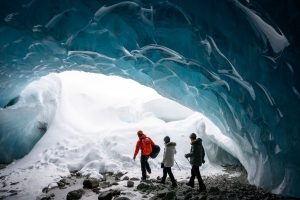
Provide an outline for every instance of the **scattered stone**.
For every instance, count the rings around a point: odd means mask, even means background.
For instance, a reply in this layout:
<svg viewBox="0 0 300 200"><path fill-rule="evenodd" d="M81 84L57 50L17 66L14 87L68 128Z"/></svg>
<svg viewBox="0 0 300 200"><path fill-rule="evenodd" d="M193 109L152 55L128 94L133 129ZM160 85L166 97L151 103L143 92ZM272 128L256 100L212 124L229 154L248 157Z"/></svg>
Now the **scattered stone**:
<svg viewBox="0 0 300 200"><path fill-rule="evenodd" d="M118 197L113 200L131 200L127 197Z"/></svg>
<svg viewBox="0 0 300 200"><path fill-rule="evenodd" d="M132 181L127 181L127 187L134 187L134 182Z"/></svg>
<svg viewBox="0 0 300 200"><path fill-rule="evenodd" d="M48 187L44 187L42 190L43 193L48 193L49 189Z"/></svg>
<svg viewBox="0 0 300 200"><path fill-rule="evenodd" d="M51 200L51 196L49 195L43 194L39 196L35 199L38 200Z"/></svg>
<svg viewBox="0 0 300 200"><path fill-rule="evenodd" d="M20 182L13 182L9 185L15 185L19 183Z"/></svg>
<svg viewBox="0 0 300 200"><path fill-rule="evenodd" d="M114 182L110 184L113 186L114 185L119 185L119 183L118 182Z"/></svg>
<svg viewBox="0 0 300 200"><path fill-rule="evenodd" d="M156 198L160 198L166 200L173 200L173 199L175 200L176 198L176 193L174 191L170 191L170 190L166 188L167 189L165 189L158 191L156 196L154 197Z"/></svg>
<svg viewBox="0 0 300 200"><path fill-rule="evenodd" d="M69 192L67 195L67 200L77 200L81 198L84 193L84 190L82 189L77 189L79 190L74 190Z"/></svg>
<svg viewBox="0 0 300 200"><path fill-rule="evenodd" d="M219 188L217 187L211 187L208 192L211 194L219 194L220 192Z"/></svg>
<svg viewBox="0 0 300 200"><path fill-rule="evenodd" d="M147 184L143 182L141 183L137 186L137 190L143 190L151 188L149 187L151 186Z"/></svg>
<svg viewBox="0 0 300 200"><path fill-rule="evenodd" d="M85 179L83 182L83 186L86 188L92 189L98 187L99 185L99 181L95 178L88 178L90 179Z"/></svg>
<svg viewBox="0 0 300 200"><path fill-rule="evenodd" d="M129 180L129 177L128 176L124 176L122 180Z"/></svg>
<svg viewBox="0 0 300 200"><path fill-rule="evenodd" d="M100 188L98 186L97 188L93 188L92 190L94 193L99 194L100 192Z"/></svg>
<svg viewBox="0 0 300 200"><path fill-rule="evenodd" d="M148 198L148 196L147 195L143 195L142 198Z"/></svg>
<svg viewBox="0 0 300 200"><path fill-rule="evenodd" d="M60 189L65 188L65 183L61 178L61 180L57 182L57 184Z"/></svg>
<svg viewBox="0 0 300 200"><path fill-rule="evenodd" d="M117 172L119 173L115 174L116 177L120 179L125 173L121 172Z"/></svg>
<svg viewBox="0 0 300 200"><path fill-rule="evenodd" d="M110 191L106 191L99 194L98 199L99 200L110 200L115 196L120 195L120 191L118 190L108 190Z"/></svg>
<svg viewBox="0 0 300 200"><path fill-rule="evenodd" d="M141 179L134 177L129 179L129 180L135 181L139 181Z"/></svg>

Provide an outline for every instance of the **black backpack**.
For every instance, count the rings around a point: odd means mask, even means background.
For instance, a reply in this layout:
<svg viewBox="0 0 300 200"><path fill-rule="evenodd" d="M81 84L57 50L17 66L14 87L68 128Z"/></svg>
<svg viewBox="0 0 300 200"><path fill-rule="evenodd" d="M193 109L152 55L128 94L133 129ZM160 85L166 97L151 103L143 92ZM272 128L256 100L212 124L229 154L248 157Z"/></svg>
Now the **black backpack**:
<svg viewBox="0 0 300 200"><path fill-rule="evenodd" d="M205 151L202 143L201 142L201 147L202 155L201 153L202 157L202 163L205 163L204 156L205 158Z"/></svg>
<svg viewBox="0 0 300 200"><path fill-rule="evenodd" d="M154 159L155 158L156 158L160 151L160 147L157 145L152 145L152 151L150 155L150 157Z"/></svg>

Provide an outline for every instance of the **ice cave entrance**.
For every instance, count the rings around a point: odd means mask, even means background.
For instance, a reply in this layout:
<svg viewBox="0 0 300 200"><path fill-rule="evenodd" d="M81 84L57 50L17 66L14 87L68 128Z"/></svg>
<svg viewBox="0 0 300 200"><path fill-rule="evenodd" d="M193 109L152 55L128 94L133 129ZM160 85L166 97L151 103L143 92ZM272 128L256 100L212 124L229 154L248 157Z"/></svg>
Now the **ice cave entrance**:
<svg viewBox="0 0 300 200"><path fill-rule="evenodd" d="M163 138L167 135L177 143L177 153L175 158L182 171L179 171L178 166L174 166L176 176L186 178L189 173L190 165L183 155L190 151L189 134L193 132L197 133L203 140L204 147L206 151L206 162L200 170L204 176L223 173L221 165L225 163L236 163L240 162L231 155L237 155L238 149L232 140L226 136L208 119L200 113L196 112L160 95L154 90L129 79L113 76L76 71L67 71L60 73L52 73L30 83L22 92L19 100L12 108L21 109L19 115L33 108L35 115L31 124L43 122L47 125L47 130L26 156L16 161L5 169L9 173L10 169L16 172L10 174L10 179L20 182L33 194L60 177L68 175L70 171L78 171L84 175L98 176L100 171L127 171L134 174L140 174L140 161L132 161L133 153L137 139L136 132L142 130L163 148ZM162 152L158 157L150 161L154 174L161 175L160 164L162 157ZM26 140L27 135L23 134L22 140ZM22 111L21 107L28 108ZM28 113L23 114L29 117ZM179 176L180 173L185 175Z"/></svg>

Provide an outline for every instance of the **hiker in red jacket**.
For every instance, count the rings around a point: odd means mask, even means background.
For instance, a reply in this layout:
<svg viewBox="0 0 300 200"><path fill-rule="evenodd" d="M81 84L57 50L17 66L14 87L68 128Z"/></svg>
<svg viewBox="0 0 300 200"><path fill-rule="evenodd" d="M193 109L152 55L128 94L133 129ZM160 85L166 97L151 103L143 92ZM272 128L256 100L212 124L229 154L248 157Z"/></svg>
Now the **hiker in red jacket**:
<svg viewBox="0 0 300 200"><path fill-rule="evenodd" d="M141 148L141 166L142 176L142 180L146 180L146 170L150 175L151 173L151 169L148 162L149 156L151 154L152 150L152 145L154 145L154 142L148 137L140 130L137 133L139 140L137 141L135 150L133 158L135 160L138 153Z"/></svg>

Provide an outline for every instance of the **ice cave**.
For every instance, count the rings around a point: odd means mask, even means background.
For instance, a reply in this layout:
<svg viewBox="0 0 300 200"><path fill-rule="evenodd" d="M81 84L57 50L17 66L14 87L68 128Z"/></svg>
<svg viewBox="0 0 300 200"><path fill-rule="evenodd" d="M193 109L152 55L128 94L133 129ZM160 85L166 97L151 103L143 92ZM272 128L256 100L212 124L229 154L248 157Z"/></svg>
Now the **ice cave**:
<svg viewBox="0 0 300 200"><path fill-rule="evenodd" d="M27 190L19 193L25 198L35 198L39 189L56 178L75 170L97 177L99 171L111 168L138 168L138 164L132 162L131 155L136 137L136 131L142 128L158 141L162 141L163 135L168 134L178 141L178 162L183 169L190 167L183 158L183 152L189 150L188 141L185 135L194 132L202 137L208 163L203 166L204 170L218 172L222 165L237 163L245 168L249 183L272 193L293 197L300 197L300 119L300 83L299 79L300 49L300 3L296 0L190 0L132 0L128 1L114 0L1 0L0 5L0 164L6 167L0 170L1 179L13 180L22 185L17 188ZM159 160L151 160L153 166L159 166ZM44 179L35 182L43 173Z"/></svg>

